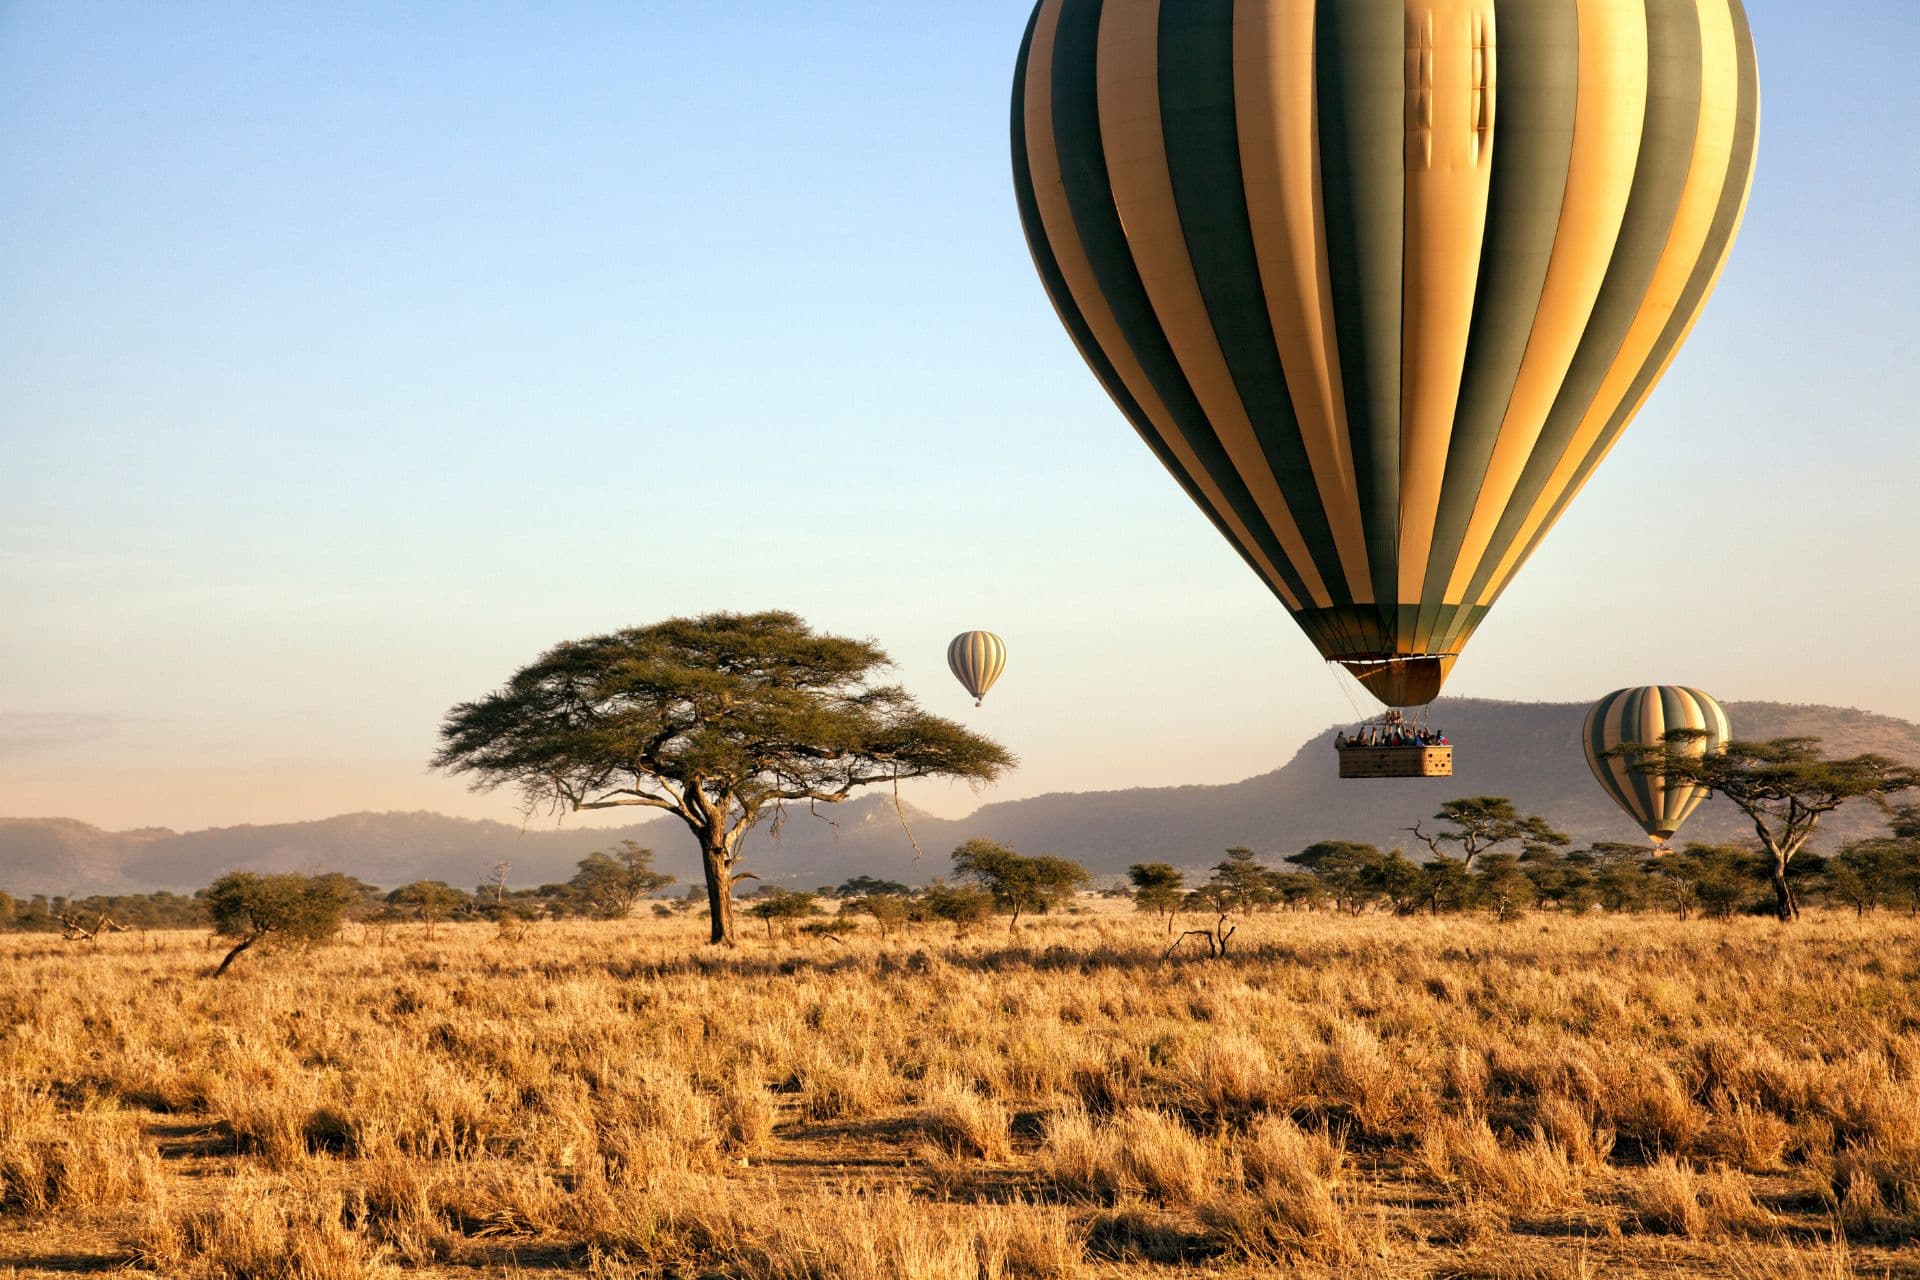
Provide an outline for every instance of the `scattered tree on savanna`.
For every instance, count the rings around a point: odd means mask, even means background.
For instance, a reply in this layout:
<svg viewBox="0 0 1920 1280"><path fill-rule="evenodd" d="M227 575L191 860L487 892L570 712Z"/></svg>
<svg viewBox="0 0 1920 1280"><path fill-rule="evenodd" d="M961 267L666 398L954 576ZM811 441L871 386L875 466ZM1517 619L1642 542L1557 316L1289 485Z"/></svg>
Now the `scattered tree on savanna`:
<svg viewBox="0 0 1920 1280"><path fill-rule="evenodd" d="M868 916L874 920L882 936L890 936L909 919L911 908L908 898L903 894L875 892L849 899L843 897L841 909L843 915Z"/></svg>
<svg viewBox="0 0 1920 1280"><path fill-rule="evenodd" d="M676 882L676 877L653 868L654 852L631 839L623 839L611 850L591 852L577 864L578 870L568 883L583 896L592 915L608 919L626 918L640 901L651 894Z"/></svg>
<svg viewBox="0 0 1920 1280"><path fill-rule="evenodd" d="M580 810L639 805L665 810L686 823L700 845L714 944L734 942L732 887L746 832L789 802L839 802L864 787L923 777L991 781L1017 762L1002 746L954 722L922 712L902 687L874 682L890 661L876 643L817 633L793 613L775 611L679 618L558 645L486 697L454 707L444 719L435 767L473 776L476 790L516 785L529 809Z"/></svg>
<svg viewBox="0 0 1920 1280"><path fill-rule="evenodd" d="M396 888L386 895L385 901L398 918L415 920L427 925L427 938L433 938L438 923L470 906L473 899L465 892L439 880L421 880Z"/></svg>
<svg viewBox="0 0 1920 1280"><path fill-rule="evenodd" d="M1664 777L1666 788L1699 787L1726 798L1750 819L1767 860L1767 873L1775 895L1777 913L1782 922L1798 919L1799 907L1790 877L1790 865L1806 846L1824 816L1851 800L1865 798L1886 807L1888 797L1920 786L1920 769L1871 753L1833 760L1822 755L1818 738L1786 737L1763 741L1731 740L1715 751L1702 751L1705 730L1680 729L1668 732L1658 744L1625 743L1609 755L1623 759L1634 774Z"/></svg>
<svg viewBox="0 0 1920 1280"><path fill-rule="evenodd" d="M197 895L203 900L216 935L237 940L211 976L220 977L240 954L261 943L294 943L312 945L330 940L338 931L350 908L362 899L368 887L350 877L334 873L315 875L292 873L259 874L237 870L219 878Z"/></svg>
<svg viewBox="0 0 1920 1280"><path fill-rule="evenodd" d="M1434 857L1450 857L1445 846L1457 846L1464 869L1471 873L1479 857L1502 845L1518 844L1522 852L1542 847L1566 847L1571 839L1539 816L1521 815L1507 797L1483 796L1462 798L1445 802L1433 818L1454 828L1430 834L1424 832L1420 823L1406 829L1429 848Z"/></svg>
<svg viewBox="0 0 1920 1280"><path fill-rule="evenodd" d="M1374 845L1344 840L1323 840L1285 859L1315 876L1338 910L1356 915L1383 894L1382 874L1387 856Z"/></svg>
<svg viewBox="0 0 1920 1280"><path fill-rule="evenodd" d="M752 899L749 914L766 923L769 941L773 936L776 922L784 934L791 937L796 925L802 920L826 914L813 892L797 891L775 886L764 886Z"/></svg>
<svg viewBox="0 0 1920 1280"><path fill-rule="evenodd" d="M1181 933L1169 950L1169 954L1189 937L1199 936L1206 941L1209 957L1220 958L1226 955L1229 941L1239 926L1227 926L1229 917L1263 909L1271 905L1277 898L1269 869L1259 862L1257 854L1249 848L1237 846L1227 849L1225 858L1214 866L1212 875L1206 883L1187 895L1184 904L1188 910L1204 911L1217 917L1211 929L1192 929Z"/></svg>
<svg viewBox="0 0 1920 1280"><path fill-rule="evenodd" d="M1492 912L1496 919L1504 923L1515 919L1534 903L1538 892L1534 883L1520 863L1519 856L1505 851L1483 854L1476 878L1474 894L1476 902Z"/></svg>
<svg viewBox="0 0 1920 1280"><path fill-rule="evenodd" d="M1185 896L1183 873L1169 864L1162 862L1132 864L1126 873L1133 888L1131 896L1137 911L1156 914L1164 918L1167 931L1172 932L1174 918Z"/></svg>
<svg viewBox="0 0 1920 1280"><path fill-rule="evenodd" d="M992 916L995 906L994 895L985 889L971 884L950 884L936 877L925 891L912 901L909 908L909 919L946 921L955 924L957 932L964 933Z"/></svg>
<svg viewBox="0 0 1920 1280"><path fill-rule="evenodd" d="M502 859L491 864L486 884L491 890L495 904L504 903L511 871L511 861Z"/></svg>
<svg viewBox="0 0 1920 1280"><path fill-rule="evenodd" d="M1016 928L1021 913L1043 914L1069 900L1076 891L1090 882L1090 873L1074 862L1052 855L1022 855L1003 843L983 838L972 838L956 848L951 855L956 879L975 885L989 893L996 908L1011 914L1010 931Z"/></svg>
<svg viewBox="0 0 1920 1280"><path fill-rule="evenodd" d="M909 886L897 881L860 874L848 879L838 886L835 896L844 899L862 898L872 895L894 896L904 898L912 892Z"/></svg>
<svg viewBox="0 0 1920 1280"><path fill-rule="evenodd" d="M1823 863L1820 878L1822 887L1831 900L1853 908L1858 916L1881 907L1920 913L1920 806L1907 805L1896 808L1891 816L1889 835L1852 841Z"/></svg>

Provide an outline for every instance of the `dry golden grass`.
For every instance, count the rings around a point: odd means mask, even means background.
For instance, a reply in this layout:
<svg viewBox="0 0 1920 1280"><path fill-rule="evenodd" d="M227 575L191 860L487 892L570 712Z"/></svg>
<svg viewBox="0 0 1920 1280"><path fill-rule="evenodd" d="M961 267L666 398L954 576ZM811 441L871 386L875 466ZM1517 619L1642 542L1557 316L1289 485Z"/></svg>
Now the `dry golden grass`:
<svg viewBox="0 0 1920 1280"><path fill-rule="evenodd" d="M1489 920L1269 915L1245 923L1227 961L1166 961L1152 920L1096 912L958 939L944 927L800 943L751 937L737 954L705 951L688 919L546 926L512 942L479 925L353 940L305 954L248 955L218 983L199 935L118 936L93 949L33 935L0 938L0 1279L134 1267L167 1276L302 1280L381 1276L710 1276L757 1280L1026 1280L1291 1274L1389 1277L1920 1276L1920 925L1815 914L1799 927L1623 918Z"/></svg>

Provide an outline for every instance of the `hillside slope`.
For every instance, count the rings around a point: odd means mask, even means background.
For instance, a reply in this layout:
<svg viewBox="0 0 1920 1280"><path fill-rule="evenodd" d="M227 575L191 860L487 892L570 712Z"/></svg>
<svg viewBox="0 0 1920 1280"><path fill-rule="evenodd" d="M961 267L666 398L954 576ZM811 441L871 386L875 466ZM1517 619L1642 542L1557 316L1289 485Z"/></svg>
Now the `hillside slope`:
<svg viewBox="0 0 1920 1280"><path fill-rule="evenodd" d="M814 815L795 809L776 839L768 829L749 837L748 864L771 882L813 887L863 872L920 882L946 870L946 852L966 836L987 835L1031 852L1052 851L1079 860L1098 874L1120 873L1132 862L1155 858L1198 869L1236 843L1276 857L1323 838L1344 837L1390 846L1406 841L1405 829L1452 797L1482 794L1510 795L1525 811L1543 813L1582 842L1644 838L1595 784L1577 747L1584 706L1445 699L1434 707L1434 720L1456 743L1456 775L1450 779L1340 783L1335 777L1331 727L1274 771L1229 784L1048 795L987 805L962 820L937 819L873 794ZM225 870L340 870L386 886L428 877L470 887L498 860L510 860L516 885L564 879L586 852L631 837L657 850L661 866L687 882L698 875L693 843L676 821L660 818L613 830L475 821L428 813L358 813L311 822L212 829L181 834L157 829L112 834L70 819L0 819L0 886L16 894L200 887ZM1852 709L1767 703L1732 703L1727 708L1737 735L1754 738L1819 736L1834 753L1872 751L1920 763L1920 725ZM1692 818L1682 838L1737 841L1751 834L1737 810L1713 800ZM1880 829L1874 808L1856 804L1822 830L1821 845ZM916 860L907 827L927 855Z"/></svg>

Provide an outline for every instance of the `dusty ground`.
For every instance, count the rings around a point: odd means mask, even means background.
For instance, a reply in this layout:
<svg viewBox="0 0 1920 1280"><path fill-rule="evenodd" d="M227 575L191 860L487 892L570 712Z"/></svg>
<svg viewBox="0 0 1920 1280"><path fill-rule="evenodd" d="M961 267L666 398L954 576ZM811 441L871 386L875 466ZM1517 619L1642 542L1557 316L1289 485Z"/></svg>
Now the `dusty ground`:
<svg viewBox="0 0 1920 1280"><path fill-rule="evenodd" d="M360 935L317 952L246 956L217 984L203 935L116 936L94 949L38 935L0 937L0 1276L10 1280L139 1267L169 1275L346 1277L361 1275L867 1277L1211 1276L1920 1276L1920 927L1906 919L1815 916L1796 928L1627 918L1488 920L1270 915L1245 922L1226 961L1168 959L1156 924L1127 914L1096 913L956 938L947 926L800 943L755 936L730 956L704 950L693 919L551 926L514 942L481 925Z"/></svg>

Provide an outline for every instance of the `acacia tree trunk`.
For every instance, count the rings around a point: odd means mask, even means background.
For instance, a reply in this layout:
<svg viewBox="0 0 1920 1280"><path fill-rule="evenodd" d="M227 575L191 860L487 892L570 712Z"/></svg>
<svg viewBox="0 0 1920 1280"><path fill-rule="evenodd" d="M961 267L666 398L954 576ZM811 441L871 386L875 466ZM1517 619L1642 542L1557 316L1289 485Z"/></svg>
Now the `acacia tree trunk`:
<svg viewBox="0 0 1920 1280"><path fill-rule="evenodd" d="M1787 876L1787 858L1776 852L1771 878L1777 901L1777 912L1780 920L1784 923L1796 921L1800 914L1792 888Z"/></svg>
<svg viewBox="0 0 1920 1280"><path fill-rule="evenodd" d="M211 976L215 978L222 976L237 957L252 946L264 936L264 932L257 932L246 937L229 951Z"/></svg>
<svg viewBox="0 0 1920 1280"><path fill-rule="evenodd" d="M731 857L724 840L703 838L702 858L710 912L710 944L729 947L736 946L733 915Z"/></svg>

